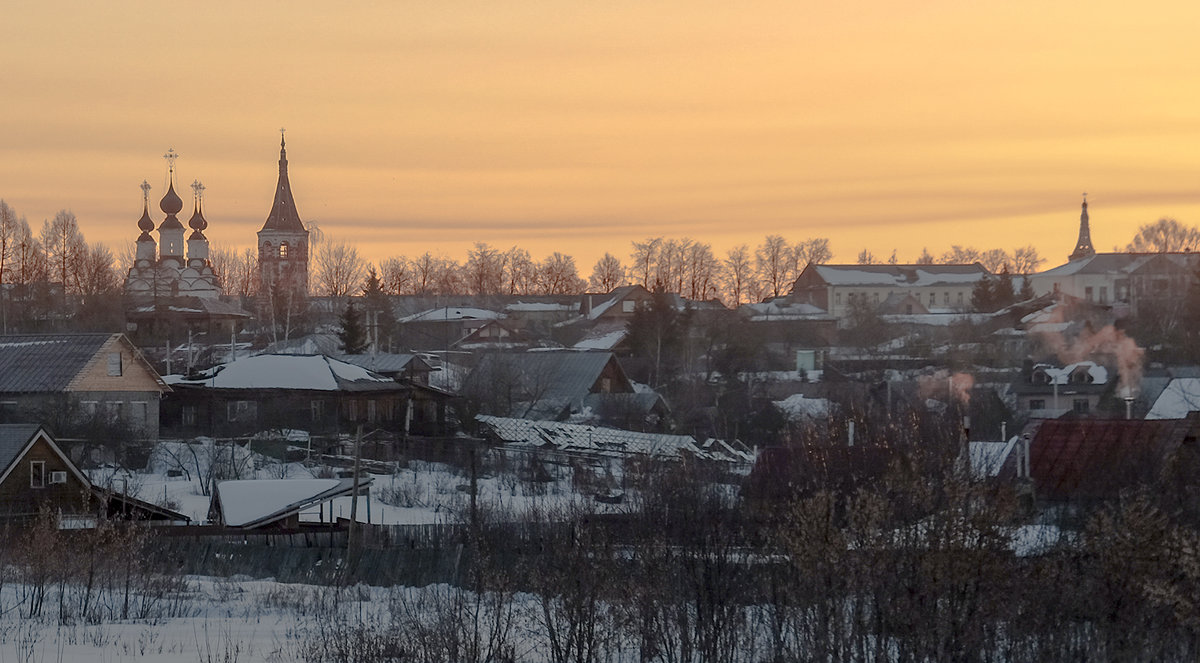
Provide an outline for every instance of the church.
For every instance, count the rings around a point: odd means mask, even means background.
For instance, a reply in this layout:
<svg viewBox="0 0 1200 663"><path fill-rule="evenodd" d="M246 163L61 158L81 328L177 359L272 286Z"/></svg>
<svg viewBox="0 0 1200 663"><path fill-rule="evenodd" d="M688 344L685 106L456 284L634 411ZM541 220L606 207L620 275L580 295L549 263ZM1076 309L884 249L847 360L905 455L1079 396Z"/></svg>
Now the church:
<svg viewBox="0 0 1200 663"><path fill-rule="evenodd" d="M144 180L141 186L143 197L143 213L137 224L141 232L136 242L135 260L126 277L125 294L134 303L144 306L179 297L197 297L203 299L218 299L221 285L209 259L209 242L203 231L209 226L202 213L202 194L205 187L197 180L191 185L194 197L194 211L187 224L192 230L186 241L186 258L184 251L185 228L176 216L183 210L183 201L175 191L175 161L178 155L171 149L165 157L168 161L168 190L159 203L159 208L166 216L158 228L159 242L150 234L155 227L149 212L149 197L150 185Z"/></svg>

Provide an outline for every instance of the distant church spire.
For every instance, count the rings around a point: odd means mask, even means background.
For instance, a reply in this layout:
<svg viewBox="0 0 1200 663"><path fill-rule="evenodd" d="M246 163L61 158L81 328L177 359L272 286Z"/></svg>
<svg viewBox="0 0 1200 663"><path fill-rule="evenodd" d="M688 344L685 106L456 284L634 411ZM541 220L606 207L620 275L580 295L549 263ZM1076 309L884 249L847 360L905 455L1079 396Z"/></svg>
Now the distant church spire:
<svg viewBox="0 0 1200 663"><path fill-rule="evenodd" d="M1090 236L1089 218L1087 208L1086 192L1083 197L1079 234L1076 246L1073 252L1069 255L1069 260L1072 261L1093 256L1096 252L1092 244Z"/></svg>
<svg viewBox="0 0 1200 663"><path fill-rule="evenodd" d="M302 232L307 232L298 214L289 181L285 139L281 128L281 146L279 164L279 173L276 191L272 207L267 219L262 228L263 231L272 230Z"/></svg>

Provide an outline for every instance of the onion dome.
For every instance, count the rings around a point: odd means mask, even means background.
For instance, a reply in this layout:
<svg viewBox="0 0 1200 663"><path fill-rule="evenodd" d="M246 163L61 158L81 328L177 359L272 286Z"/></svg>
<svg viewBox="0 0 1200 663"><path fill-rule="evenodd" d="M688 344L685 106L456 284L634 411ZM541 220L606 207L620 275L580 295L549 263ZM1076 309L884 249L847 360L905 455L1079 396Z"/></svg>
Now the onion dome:
<svg viewBox="0 0 1200 663"><path fill-rule="evenodd" d="M195 210L187 225L194 231L188 239L205 239L203 232L209 225L202 213L202 194L205 187L197 180L191 185L195 195Z"/></svg>
<svg viewBox="0 0 1200 663"><path fill-rule="evenodd" d="M148 211L148 194L151 187L146 181L143 181L141 188L143 192L143 214L137 223L138 227L142 232L137 241L153 241L153 237L148 233L154 229L154 223L150 217Z"/></svg>
<svg viewBox="0 0 1200 663"><path fill-rule="evenodd" d="M160 202L160 209L165 213L171 216L178 214L183 208L183 200L178 196L174 190L172 180L167 193Z"/></svg>

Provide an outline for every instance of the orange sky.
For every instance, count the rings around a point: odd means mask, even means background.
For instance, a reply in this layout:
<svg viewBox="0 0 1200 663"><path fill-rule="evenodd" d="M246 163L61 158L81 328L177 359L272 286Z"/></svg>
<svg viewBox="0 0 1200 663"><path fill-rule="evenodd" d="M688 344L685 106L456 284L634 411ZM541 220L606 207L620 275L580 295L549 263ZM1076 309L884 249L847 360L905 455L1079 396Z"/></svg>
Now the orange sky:
<svg viewBox="0 0 1200 663"><path fill-rule="evenodd" d="M268 212L275 179L279 127L287 127L292 181L302 218L356 243L369 259L431 250L461 259L473 241L528 248L537 258L557 249L575 256L585 278L604 250L626 259L633 238L686 235L723 249L774 233L793 239L829 236L837 260L852 261L861 248L910 261L926 246L936 255L953 244L1010 248L1032 242L1055 265L1074 247L1080 192L1089 191L1094 241L1100 251L1128 243L1138 225L1165 216L1200 224L1200 84L1200 3L894 2L463 2L439 0L420 2L92 3L6 2L0 52L0 196L36 225L62 207L74 210L88 239L118 245L136 238L143 178L153 184L152 201L164 194L166 148L176 148L181 182L204 181L210 240L219 245L249 245Z"/></svg>

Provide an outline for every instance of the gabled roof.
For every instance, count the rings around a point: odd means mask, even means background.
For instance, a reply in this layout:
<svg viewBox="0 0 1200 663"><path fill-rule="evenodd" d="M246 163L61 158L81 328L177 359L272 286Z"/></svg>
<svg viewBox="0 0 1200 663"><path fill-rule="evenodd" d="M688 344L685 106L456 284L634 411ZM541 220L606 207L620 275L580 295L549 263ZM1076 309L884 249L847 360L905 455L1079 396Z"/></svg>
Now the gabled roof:
<svg viewBox="0 0 1200 663"><path fill-rule="evenodd" d="M1183 419L1191 412L1200 411L1200 378L1176 378L1171 380L1158 396L1145 418L1150 420L1169 419Z"/></svg>
<svg viewBox="0 0 1200 663"><path fill-rule="evenodd" d="M122 334L94 333L79 334L36 334L0 336L0 393L41 393L65 391L111 339L122 338ZM144 361L134 347L126 342L128 348L137 360L160 382L157 372Z"/></svg>
<svg viewBox="0 0 1200 663"><path fill-rule="evenodd" d="M418 355L411 353L366 353L364 354L338 354L335 359L384 375L393 376L407 371L424 372L431 372L434 368Z"/></svg>
<svg viewBox="0 0 1200 663"><path fill-rule="evenodd" d="M227 526L248 529L263 527L297 514L304 509L340 496L353 494L354 490L354 478L345 479L243 480L219 482L214 491L209 515L210 519L218 520ZM371 483L371 477L358 479L359 492L368 489Z"/></svg>
<svg viewBox="0 0 1200 663"><path fill-rule="evenodd" d="M17 462L23 457L38 439L44 439L51 448L60 458L71 473L86 487L91 487L90 482L58 446L40 424L0 424L0 483L6 480L15 467Z"/></svg>
<svg viewBox="0 0 1200 663"><path fill-rule="evenodd" d="M322 355L258 355L219 365L194 377L167 376L171 384L218 389L279 389L325 391L374 391L393 390L401 388L393 380L360 367Z"/></svg>
<svg viewBox="0 0 1200 663"><path fill-rule="evenodd" d="M633 391L632 385L611 352L534 351L521 353L496 353L484 355L474 374L485 379L497 372L515 372L517 375L505 375L507 379L518 378L523 390L522 414L535 418L557 418L564 410L582 407L583 401L610 362L616 365L621 383L613 385L613 391Z"/></svg>
<svg viewBox="0 0 1200 663"><path fill-rule="evenodd" d="M1186 437L1195 435L1200 420L1195 417L1183 420L1151 420L1066 419L1046 420L1034 425L1035 430L1031 435L1030 469L1037 496L1054 501L1081 499L1103 499L1117 497L1122 489L1153 482L1161 470L1164 462Z"/></svg>

